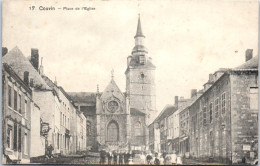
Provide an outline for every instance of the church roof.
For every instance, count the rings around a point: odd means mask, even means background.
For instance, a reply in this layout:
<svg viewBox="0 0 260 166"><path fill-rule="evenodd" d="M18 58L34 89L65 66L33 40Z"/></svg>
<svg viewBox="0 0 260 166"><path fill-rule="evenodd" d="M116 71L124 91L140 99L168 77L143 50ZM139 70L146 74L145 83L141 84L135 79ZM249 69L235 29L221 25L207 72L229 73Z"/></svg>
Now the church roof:
<svg viewBox="0 0 260 166"><path fill-rule="evenodd" d="M143 34L141 26L140 16L139 14L138 22L137 29L136 33L135 38L138 37L145 37Z"/></svg>
<svg viewBox="0 0 260 166"><path fill-rule="evenodd" d="M67 93L73 101L73 102L82 103L86 103L95 104L96 102L96 93L92 92L67 92Z"/></svg>
<svg viewBox="0 0 260 166"><path fill-rule="evenodd" d="M144 113L139 110L135 108L130 108L130 114L133 115L145 116L145 113Z"/></svg>
<svg viewBox="0 0 260 166"><path fill-rule="evenodd" d="M42 78L38 72L32 65L29 60L25 57L18 47L16 46L9 52L4 56L2 58L2 63L5 63L9 65L23 81L24 77L24 72L27 71L29 72L29 78L32 78L34 81L34 86L38 89L47 90L51 90L51 89Z"/></svg>

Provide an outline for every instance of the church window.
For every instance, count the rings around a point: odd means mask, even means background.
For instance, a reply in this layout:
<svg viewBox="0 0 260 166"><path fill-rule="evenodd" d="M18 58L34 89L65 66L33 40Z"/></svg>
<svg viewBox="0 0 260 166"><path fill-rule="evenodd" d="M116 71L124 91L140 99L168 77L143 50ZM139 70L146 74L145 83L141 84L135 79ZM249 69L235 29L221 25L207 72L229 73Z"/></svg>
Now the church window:
<svg viewBox="0 0 260 166"><path fill-rule="evenodd" d="M145 64L145 56L144 55L140 55L139 58L139 63L141 64Z"/></svg>
<svg viewBox="0 0 260 166"><path fill-rule="evenodd" d="M115 142L119 140L119 129L118 125L115 121L111 121L108 125L107 130L107 141L110 142Z"/></svg>
<svg viewBox="0 0 260 166"><path fill-rule="evenodd" d="M141 136L142 135L141 132L141 123L139 120L135 125L135 136Z"/></svg>

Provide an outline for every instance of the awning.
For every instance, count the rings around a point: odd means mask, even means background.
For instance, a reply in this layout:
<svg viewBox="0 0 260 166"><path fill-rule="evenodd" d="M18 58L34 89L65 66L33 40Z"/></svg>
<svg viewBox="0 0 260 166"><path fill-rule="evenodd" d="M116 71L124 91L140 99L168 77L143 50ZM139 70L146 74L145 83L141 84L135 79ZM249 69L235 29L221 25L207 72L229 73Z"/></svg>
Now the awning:
<svg viewBox="0 0 260 166"><path fill-rule="evenodd" d="M188 136L186 136L182 138L181 137L180 142L184 141L188 139Z"/></svg>

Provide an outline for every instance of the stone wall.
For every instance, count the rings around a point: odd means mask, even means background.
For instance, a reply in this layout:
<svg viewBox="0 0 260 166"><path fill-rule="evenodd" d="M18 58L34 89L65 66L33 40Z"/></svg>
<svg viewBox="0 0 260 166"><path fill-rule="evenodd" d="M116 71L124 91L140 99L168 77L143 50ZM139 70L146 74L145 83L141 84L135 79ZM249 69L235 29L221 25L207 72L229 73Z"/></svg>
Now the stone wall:
<svg viewBox="0 0 260 166"><path fill-rule="evenodd" d="M250 88L258 87L258 73L256 72L251 73L239 72L235 73L234 71L231 76L231 87L232 97L231 101L232 115L232 128L231 126L232 134L232 157L233 163L237 163L242 162L242 159L245 158L247 163L248 162L257 158L258 150L255 146L257 147L256 143L258 139L258 105L250 105L250 99L253 100L250 96ZM251 157L250 155L251 152Z"/></svg>

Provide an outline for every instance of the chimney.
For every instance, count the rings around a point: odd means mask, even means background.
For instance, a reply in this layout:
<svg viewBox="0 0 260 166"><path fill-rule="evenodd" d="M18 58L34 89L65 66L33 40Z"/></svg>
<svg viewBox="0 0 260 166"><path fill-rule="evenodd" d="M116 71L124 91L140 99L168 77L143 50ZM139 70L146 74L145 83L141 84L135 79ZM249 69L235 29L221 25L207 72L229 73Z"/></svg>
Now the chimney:
<svg viewBox="0 0 260 166"><path fill-rule="evenodd" d="M214 82L214 78L213 74L209 74L209 82L212 83Z"/></svg>
<svg viewBox="0 0 260 166"><path fill-rule="evenodd" d="M34 87L34 81L32 77L30 80L30 87Z"/></svg>
<svg viewBox="0 0 260 166"><path fill-rule="evenodd" d="M197 95L197 89L191 89L191 98L192 98Z"/></svg>
<svg viewBox="0 0 260 166"><path fill-rule="evenodd" d="M29 83L29 73L30 72L26 71L24 73L24 82L28 87Z"/></svg>
<svg viewBox="0 0 260 166"><path fill-rule="evenodd" d="M39 68L39 73L42 77L44 74L44 69L42 64L43 58L42 56L41 58L41 64Z"/></svg>
<svg viewBox="0 0 260 166"><path fill-rule="evenodd" d="M178 96L175 96L175 107L179 108L178 107Z"/></svg>
<svg viewBox="0 0 260 166"><path fill-rule="evenodd" d="M127 59L127 65L128 67L131 61L132 57L132 56L128 56Z"/></svg>
<svg viewBox="0 0 260 166"><path fill-rule="evenodd" d="M31 51L31 62L34 68L38 71L39 65L39 56L38 49L32 48Z"/></svg>
<svg viewBox="0 0 260 166"><path fill-rule="evenodd" d="M2 57L6 55L8 53L8 49L6 47L2 47Z"/></svg>
<svg viewBox="0 0 260 166"><path fill-rule="evenodd" d="M247 61L251 59L252 59L253 55L253 49L247 49L245 53L245 61Z"/></svg>

